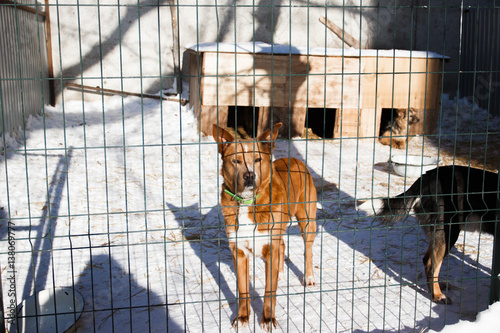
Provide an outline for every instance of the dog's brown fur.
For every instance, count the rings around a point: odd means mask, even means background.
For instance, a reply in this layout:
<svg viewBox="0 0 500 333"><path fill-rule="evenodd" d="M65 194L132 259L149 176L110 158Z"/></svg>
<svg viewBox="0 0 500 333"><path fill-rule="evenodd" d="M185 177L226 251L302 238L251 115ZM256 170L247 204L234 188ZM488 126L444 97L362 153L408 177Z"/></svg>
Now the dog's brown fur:
<svg viewBox="0 0 500 333"><path fill-rule="evenodd" d="M392 121L388 123L381 136L379 139L380 143L394 147L392 148L402 149L406 148L406 145L408 141L408 126L419 122L419 119L416 114L417 113L414 108L410 108L408 111L405 109L399 109L395 110L395 115Z"/></svg>
<svg viewBox="0 0 500 333"><path fill-rule="evenodd" d="M233 320L233 327L244 326L248 324L250 313L249 274L249 260L250 254L262 256L265 261L266 281L264 306L261 323L263 329L270 330L271 324L276 327L275 309L276 305L276 293L279 273L283 271L285 246L283 238L292 216L296 216L305 244L305 271L304 283L309 286L315 285L312 260L312 248L316 231L316 214L317 194L312 178L305 165L295 158L279 159L272 163L271 156L281 123L277 123L272 130L268 130L254 140L235 140L233 136L225 130L215 125L213 129L213 137L218 143L219 152L222 158L221 174L224 179L221 203L229 244L233 254L233 261L237 276L239 300L238 316ZM241 196L253 192L254 202L249 204L236 201L233 194ZM231 191L229 195L225 190Z"/></svg>

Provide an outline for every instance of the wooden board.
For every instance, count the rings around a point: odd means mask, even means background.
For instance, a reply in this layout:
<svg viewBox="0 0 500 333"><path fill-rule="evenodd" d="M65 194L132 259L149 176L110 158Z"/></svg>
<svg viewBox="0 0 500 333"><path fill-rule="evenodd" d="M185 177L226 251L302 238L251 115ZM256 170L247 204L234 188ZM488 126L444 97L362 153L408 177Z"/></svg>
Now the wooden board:
<svg viewBox="0 0 500 333"><path fill-rule="evenodd" d="M362 85L363 89L362 96L362 107L367 108L373 108L377 106L384 108L406 108L411 107L419 109L431 109L436 110L440 99L441 91L442 63L442 59L408 58L379 58L369 57L363 59L362 64L363 74Z"/></svg>
<svg viewBox="0 0 500 333"><path fill-rule="evenodd" d="M382 112L381 110L369 109L353 109L345 108L337 110L336 114L336 118L334 126L334 138L347 137L377 137L380 130L380 120Z"/></svg>
<svg viewBox="0 0 500 333"><path fill-rule="evenodd" d="M351 74L358 71L359 60L354 58L344 58L344 64L338 58L298 55L273 55L263 54L205 53L203 59L202 75L201 82L203 89L201 99L202 105L216 105L217 103L225 105L291 107L323 107L327 105L333 108L343 105L347 107L356 107L358 103L359 74Z"/></svg>

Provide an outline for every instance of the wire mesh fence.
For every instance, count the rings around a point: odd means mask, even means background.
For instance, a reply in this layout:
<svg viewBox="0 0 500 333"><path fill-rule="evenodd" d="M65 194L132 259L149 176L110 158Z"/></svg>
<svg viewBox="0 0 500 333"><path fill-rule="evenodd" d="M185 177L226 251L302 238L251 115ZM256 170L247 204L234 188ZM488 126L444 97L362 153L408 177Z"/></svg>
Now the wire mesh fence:
<svg viewBox="0 0 500 333"><path fill-rule="evenodd" d="M21 94L20 109L32 108L28 97L38 93L43 104L50 104L48 86L55 97L55 106L45 105L36 116L21 115L20 130L1 130L0 254L4 324L9 331L95 331L174 332L223 331L358 332L439 330L462 319L470 321L499 297L494 278L500 266L494 255L494 234L498 217L500 122L495 102L498 44L496 29L478 29L499 20L493 13L486 22L464 20L467 11L499 12L496 2L350 1L100 1L17 2L0 0L0 12L15 13L14 27L21 27L25 10L43 11L49 26L40 24L26 37L20 28L11 30L16 43L4 42L7 31L0 32L0 48L16 55L11 62L4 58L0 81L0 103L3 125L14 112L9 94ZM401 221L389 224L373 216L381 200L408 191L413 184L421 184L420 190L403 197L429 202L398 213L394 205L386 218L398 214ZM313 285L300 226L288 213L307 206L306 226L317 225L312 250ZM304 162L309 172L284 172L266 165L272 147L272 160ZM450 165L465 166L441 175L454 179L422 177L424 161L434 158L430 168ZM24 76L30 62L51 57L53 68ZM443 252L458 237L441 264L439 254L422 264L429 247ZM37 54L25 53L24 41L34 39L40 45ZM418 161L415 174L410 162L399 171L396 158ZM488 47L468 42L480 30ZM283 267L276 288L268 286L278 268ZM267 320L270 303L277 323L261 326ZM265 131L282 122L277 139ZM459 233L451 226L457 222L470 229ZM247 256L250 260L246 275L240 272ZM440 281L445 299L435 296ZM371 211L357 209L364 202L371 204ZM239 304L249 298L249 314ZM250 192L250 201L234 199ZM242 190L230 180L245 182ZM480 187L460 186L462 180ZM440 266L439 276L428 278ZM248 279L248 294L242 287Z"/></svg>

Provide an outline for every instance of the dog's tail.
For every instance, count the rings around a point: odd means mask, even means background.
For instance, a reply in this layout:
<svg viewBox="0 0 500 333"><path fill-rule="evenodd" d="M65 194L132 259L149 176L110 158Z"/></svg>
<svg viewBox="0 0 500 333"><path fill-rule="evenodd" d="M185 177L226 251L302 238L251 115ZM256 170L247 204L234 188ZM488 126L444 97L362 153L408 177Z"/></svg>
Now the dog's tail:
<svg viewBox="0 0 500 333"><path fill-rule="evenodd" d="M387 223L391 223L399 220L411 213L416 205L420 203L420 181L416 181L407 191L394 197L381 199L379 198L366 201L357 207L357 210L365 213L370 216L374 215L382 218Z"/></svg>

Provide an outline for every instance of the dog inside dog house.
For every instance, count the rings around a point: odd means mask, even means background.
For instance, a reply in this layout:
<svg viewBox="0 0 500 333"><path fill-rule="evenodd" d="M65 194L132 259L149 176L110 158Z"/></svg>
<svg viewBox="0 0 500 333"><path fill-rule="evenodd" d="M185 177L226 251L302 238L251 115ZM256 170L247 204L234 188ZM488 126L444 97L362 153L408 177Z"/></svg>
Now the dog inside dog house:
<svg viewBox="0 0 500 333"><path fill-rule="evenodd" d="M497 331L500 306L500 244L498 240L500 143L499 55L500 9L497 3L485 0L386 1L220 0L215 1L143 0L98 1L0 0L0 329L9 332L382 332ZM405 141L404 148L382 143L384 139Z"/></svg>

